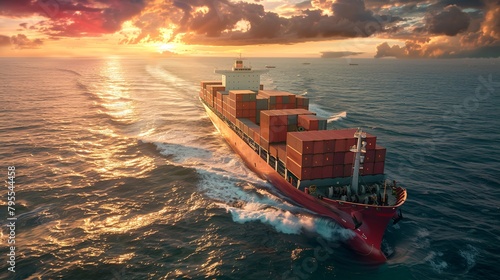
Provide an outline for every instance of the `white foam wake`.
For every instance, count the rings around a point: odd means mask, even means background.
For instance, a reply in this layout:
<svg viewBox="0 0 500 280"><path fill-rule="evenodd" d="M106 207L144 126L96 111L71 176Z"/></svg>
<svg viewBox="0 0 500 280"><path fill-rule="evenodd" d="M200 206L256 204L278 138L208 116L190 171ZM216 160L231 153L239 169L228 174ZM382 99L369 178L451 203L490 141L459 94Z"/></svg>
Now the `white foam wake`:
<svg viewBox="0 0 500 280"><path fill-rule="evenodd" d="M343 119L347 118L347 113L348 112L344 111L339 113L329 116L331 117L328 117L327 122L329 123Z"/></svg>

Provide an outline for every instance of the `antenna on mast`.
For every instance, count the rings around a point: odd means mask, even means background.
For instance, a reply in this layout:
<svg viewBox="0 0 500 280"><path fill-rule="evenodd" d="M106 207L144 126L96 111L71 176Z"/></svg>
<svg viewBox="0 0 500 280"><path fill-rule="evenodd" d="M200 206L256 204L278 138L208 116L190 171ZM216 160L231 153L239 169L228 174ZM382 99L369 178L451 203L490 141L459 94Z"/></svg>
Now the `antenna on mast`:
<svg viewBox="0 0 500 280"><path fill-rule="evenodd" d="M366 138L366 133L362 132L362 131L359 127L358 130L355 132L354 137L357 138L357 144L351 147L350 151L355 153L355 160L353 169L353 174L351 186L351 190L356 194L358 194L358 190L359 170L363 168L362 166L361 166L364 160L364 155L366 152L366 141L362 140Z"/></svg>

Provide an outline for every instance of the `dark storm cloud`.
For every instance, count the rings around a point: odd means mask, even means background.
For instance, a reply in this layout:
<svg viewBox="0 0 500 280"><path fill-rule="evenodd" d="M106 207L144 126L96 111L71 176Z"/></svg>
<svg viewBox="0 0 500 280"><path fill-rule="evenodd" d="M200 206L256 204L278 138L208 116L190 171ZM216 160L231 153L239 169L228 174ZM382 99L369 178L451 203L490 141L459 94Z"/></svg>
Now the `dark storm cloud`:
<svg viewBox="0 0 500 280"><path fill-rule="evenodd" d="M459 8L456 6L447 6L442 12L435 14L428 14L425 19L426 26L428 30L431 34L435 34L453 36L461 32L466 31L469 26L470 22L470 17Z"/></svg>

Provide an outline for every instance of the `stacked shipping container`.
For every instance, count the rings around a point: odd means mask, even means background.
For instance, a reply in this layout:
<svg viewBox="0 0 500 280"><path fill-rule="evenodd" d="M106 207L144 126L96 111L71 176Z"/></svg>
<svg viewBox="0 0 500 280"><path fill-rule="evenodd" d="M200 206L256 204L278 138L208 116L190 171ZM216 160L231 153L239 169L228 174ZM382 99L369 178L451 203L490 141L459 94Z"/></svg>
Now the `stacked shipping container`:
<svg viewBox="0 0 500 280"><path fill-rule="evenodd" d="M344 129L342 130L333 130L298 132L292 132L288 133L286 151L287 155L286 164L287 168L296 176L301 180L307 180L324 178L347 177L352 176L353 165L354 161L354 153L350 152L350 148L357 143L354 137L355 129ZM361 175L384 174L385 148L376 145L376 137L371 135L367 134L365 139L367 152L365 158Z"/></svg>
<svg viewBox="0 0 500 280"><path fill-rule="evenodd" d="M299 96L301 95L297 96L296 97L296 108L299 109L304 109L308 110L309 108L309 99L303 96Z"/></svg>
<svg viewBox="0 0 500 280"><path fill-rule="evenodd" d="M267 151L268 145L274 143L285 142L287 138L287 132L293 131L297 131L298 117L305 115L310 115L315 114L307 110L303 109L285 109L281 110L265 110L260 112L260 118L261 138L262 136L261 143Z"/></svg>
<svg viewBox="0 0 500 280"><path fill-rule="evenodd" d="M256 123L256 97L257 93L253 91L249 90L230 90L229 93L228 107L229 115L229 119L234 123L236 120L236 118L247 118Z"/></svg>
<svg viewBox="0 0 500 280"><path fill-rule="evenodd" d="M268 99L268 107L270 110L281 109L295 109L296 107L296 95L288 92L273 90L259 90L259 95L263 97Z"/></svg>
<svg viewBox="0 0 500 280"><path fill-rule="evenodd" d="M280 91L260 90L259 94L249 90L233 90L227 91L220 81L203 81L201 85L200 97L231 121L245 134L273 156L282 160L290 171L301 180L307 180L325 178L348 177L352 176L354 159L354 153L349 150L356 142L354 135L357 129L326 130L326 119L320 118L313 113L307 110L309 103L307 98ZM385 161L386 149L376 144L376 137L366 133L366 152L360 175L370 175L383 174Z"/></svg>

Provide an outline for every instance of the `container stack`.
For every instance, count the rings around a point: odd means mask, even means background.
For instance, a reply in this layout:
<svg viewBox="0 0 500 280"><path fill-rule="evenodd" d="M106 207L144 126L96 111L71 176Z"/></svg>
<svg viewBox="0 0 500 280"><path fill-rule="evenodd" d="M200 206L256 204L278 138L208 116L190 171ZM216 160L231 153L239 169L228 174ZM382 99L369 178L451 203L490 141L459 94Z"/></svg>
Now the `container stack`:
<svg viewBox="0 0 500 280"><path fill-rule="evenodd" d="M217 91L215 99L215 109L222 114L224 114L224 99L226 99L226 103L229 96L229 92L227 91Z"/></svg>
<svg viewBox="0 0 500 280"><path fill-rule="evenodd" d="M260 124L260 112L264 110L269 110L269 103L268 105L269 99L266 97L264 97L260 95L257 95L256 100L256 123L259 124Z"/></svg>
<svg viewBox="0 0 500 280"><path fill-rule="evenodd" d="M287 138L287 132L296 131L298 122L298 117L304 115L311 115L315 113L302 109L285 109L283 110L264 110L260 112L261 142L266 150L269 144L276 143L285 142Z"/></svg>
<svg viewBox="0 0 500 280"><path fill-rule="evenodd" d="M260 127L251 120L247 118L237 118L235 123L238 128L246 135L260 145Z"/></svg>
<svg viewBox="0 0 500 280"><path fill-rule="evenodd" d="M224 88L226 87L222 86L222 81L202 81L201 84L200 97L208 104L213 107L214 107L215 103L215 96L217 91L226 89Z"/></svg>
<svg viewBox="0 0 500 280"><path fill-rule="evenodd" d="M259 90L259 96L263 97L268 99L268 107L270 110L281 109L295 109L296 107L296 95L288 92L275 90Z"/></svg>
<svg viewBox="0 0 500 280"><path fill-rule="evenodd" d="M306 97L298 95L297 97L296 95L296 108L299 109L304 109L309 110L309 99Z"/></svg>
<svg viewBox="0 0 500 280"><path fill-rule="evenodd" d="M230 90L229 95L228 104L229 118L234 124L237 118L247 118L256 124L256 99L257 93L253 91L249 90Z"/></svg>
<svg viewBox="0 0 500 280"><path fill-rule="evenodd" d="M298 117L298 127L300 127L300 130L310 131L319 130L326 130L327 126L327 120L323 118L318 117L314 115L303 115Z"/></svg>
<svg viewBox="0 0 500 280"><path fill-rule="evenodd" d="M216 97L218 91L224 91L225 89L225 87L221 85L207 85L206 88L207 100L206 100L209 105L213 107L215 107L215 103Z"/></svg>
<svg viewBox="0 0 500 280"><path fill-rule="evenodd" d="M357 129L344 129L342 130L332 130L297 132L291 132L287 134L286 159L286 166L291 172L301 180L306 180L326 178L348 177L352 176L353 166L355 153L350 152L350 148L356 144L356 140L353 136ZM383 174L384 170L385 152L385 148L376 145L376 137L366 133L366 154L361 175L368 175Z"/></svg>

